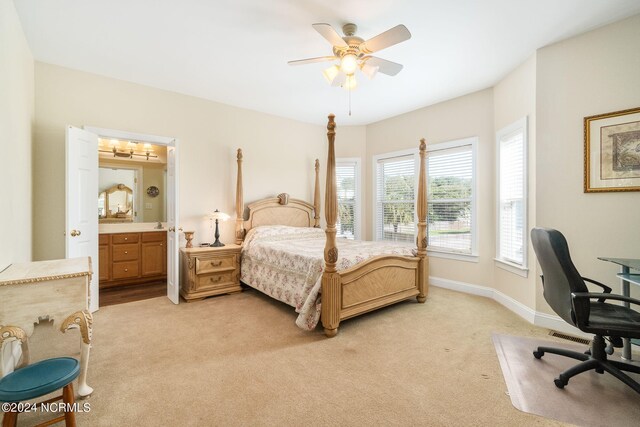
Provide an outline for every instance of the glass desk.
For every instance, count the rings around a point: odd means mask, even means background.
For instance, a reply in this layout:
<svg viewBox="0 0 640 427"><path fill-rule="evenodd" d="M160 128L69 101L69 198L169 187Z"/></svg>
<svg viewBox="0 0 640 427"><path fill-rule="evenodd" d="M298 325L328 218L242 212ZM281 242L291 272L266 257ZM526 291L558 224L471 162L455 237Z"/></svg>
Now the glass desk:
<svg viewBox="0 0 640 427"><path fill-rule="evenodd" d="M640 259L615 258L605 257L598 257L598 259L614 263L621 266L621 272L617 275L622 281L622 296L630 296L630 283L640 286ZM622 358L628 360L632 360L631 351L631 340L623 337L623 344L624 342ZM636 270L639 274L631 274L629 270ZM640 345L639 340L633 340L633 344ZM627 307L631 307L628 302L622 303Z"/></svg>

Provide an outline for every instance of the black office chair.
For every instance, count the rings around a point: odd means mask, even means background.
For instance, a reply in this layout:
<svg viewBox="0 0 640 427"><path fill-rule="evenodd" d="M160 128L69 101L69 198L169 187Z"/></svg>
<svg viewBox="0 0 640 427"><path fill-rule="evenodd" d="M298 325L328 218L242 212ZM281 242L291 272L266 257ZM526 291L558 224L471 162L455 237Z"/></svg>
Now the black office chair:
<svg viewBox="0 0 640 427"><path fill-rule="evenodd" d="M640 366L607 359L607 353L611 354L605 344L605 338L615 341L619 337L640 338L640 312L624 306L608 303L608 300L624 301L640 306L640 300L610 293L611 288L593 280L581 277L571 260L567 243L563 235L557 230L541 228L534 228L531 232L532 243L543 273L542 277L545 299L554 311L567 322L585 332L595 334L590 349L583 353L552 347L539 347L532 353L538 360L546 353L556 354L583 361L561 373L554 381L557 388L563 388L573 376L592 369L599 373L606 371L640 393L640 384L622 371L627 371L640 374ZM590 293L584 281L595 284L603 289L603 293Z"/></svg>

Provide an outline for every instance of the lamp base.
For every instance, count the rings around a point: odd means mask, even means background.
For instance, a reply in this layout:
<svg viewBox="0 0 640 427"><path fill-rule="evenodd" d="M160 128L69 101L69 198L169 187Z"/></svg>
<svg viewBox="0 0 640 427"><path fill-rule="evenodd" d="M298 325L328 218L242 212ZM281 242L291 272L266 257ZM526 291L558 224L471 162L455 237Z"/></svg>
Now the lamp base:
<svg viewBox="0 0 640 427"><path fill-rule="evenodd" d="M226 246L218 240L220 235L218 225L218 219L215 220L215 225L216 225L214 237L215 237L215 241L209 246L214 247L221 247Z"/></svg>

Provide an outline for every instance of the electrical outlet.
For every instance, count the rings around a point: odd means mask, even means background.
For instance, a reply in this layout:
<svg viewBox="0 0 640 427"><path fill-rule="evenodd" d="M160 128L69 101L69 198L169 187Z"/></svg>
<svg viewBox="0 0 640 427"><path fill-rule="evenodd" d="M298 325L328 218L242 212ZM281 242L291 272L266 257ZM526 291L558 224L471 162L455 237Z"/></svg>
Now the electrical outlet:
<svg viewBox="0 0 640 427"><path fill-rule="evenodd" d="M152 203L145 203L145 209L152 209Z"/></svg>

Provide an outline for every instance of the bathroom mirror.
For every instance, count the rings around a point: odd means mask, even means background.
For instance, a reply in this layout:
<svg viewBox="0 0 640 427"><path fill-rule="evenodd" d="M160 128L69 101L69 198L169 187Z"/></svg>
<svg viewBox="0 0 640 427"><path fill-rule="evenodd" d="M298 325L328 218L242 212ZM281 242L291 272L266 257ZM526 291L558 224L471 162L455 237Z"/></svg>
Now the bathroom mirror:
<svg viewBox="0 0 640 427"><path fill-rule="evenodd" d="M166 164L157 164L142 162L107 161L100 159L99 175L98 204L99 223L117 223L164 222L166 218L165 193L166 185Z"/></svg>
<svg viewBox="0 0 640 427"><path fill-rule="evenodd" d="M108 219L112 222L133 222L134 214L133 193L132 189L123 184L118 184L99 194L99 219Z"/></svg>

